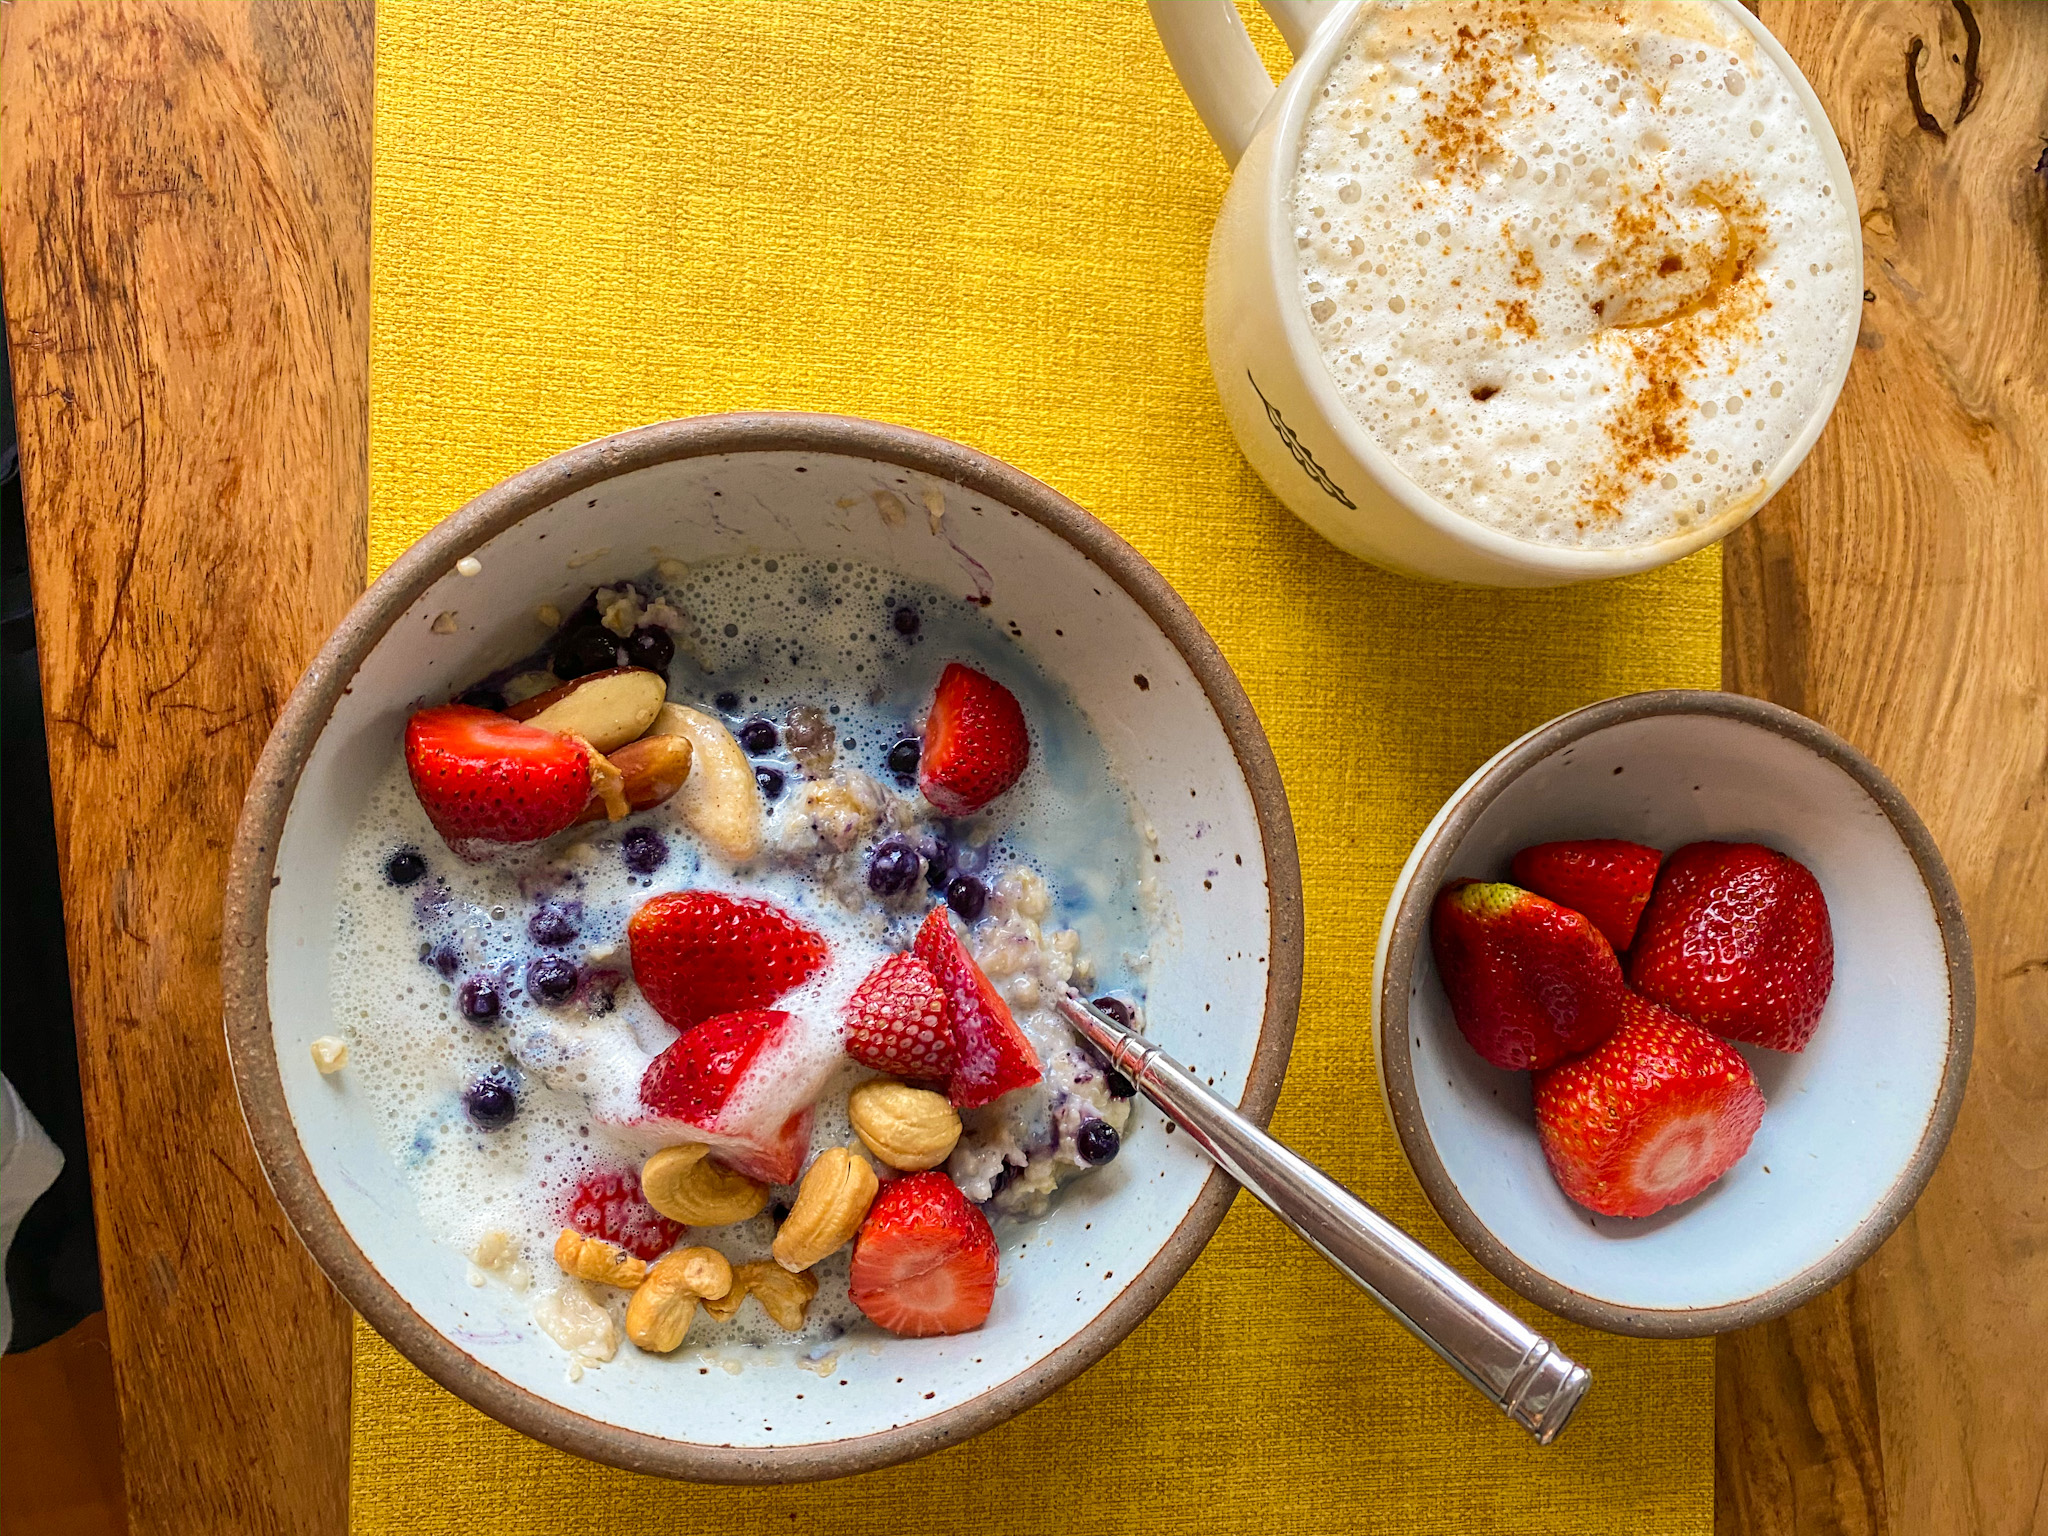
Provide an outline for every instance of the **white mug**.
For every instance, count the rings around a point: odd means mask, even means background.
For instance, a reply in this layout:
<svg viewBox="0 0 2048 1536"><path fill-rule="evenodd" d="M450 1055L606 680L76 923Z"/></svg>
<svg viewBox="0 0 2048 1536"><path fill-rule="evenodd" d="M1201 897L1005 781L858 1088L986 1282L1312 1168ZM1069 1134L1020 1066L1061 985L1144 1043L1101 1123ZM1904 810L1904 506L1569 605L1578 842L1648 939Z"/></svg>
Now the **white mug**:
<svg viewBox="0 0 2048 1536"><path fill-rule="evenodd" d="M1650 544L1618 548L1564 548L1520 540L1466 517L1425 491L1404 473L1346 406L1321 356L1300 295L1290 190L1307 112L1346 41L1361 0L1265 0L1265 8L1297 57L1292 69L1276 90L1231 0L1148 0L1154 24L1190 101L1235 171L1212 236L1204 301L1208 352L1225 414L1248 461L1277 498L1333 544L1376 565L1423 579L1488 586L1551 586L1636 573L1675 561L1732 532L1784 484L1814 444L1835 402L1854 352L1855 328L1848 328L1808 420L1764 478L1763 493L1700 525ZM1720 0L1797 92L1835 187L1854 209L1854 191L1845 158L1819 100L1781 45L1735 0Z"/></svg>

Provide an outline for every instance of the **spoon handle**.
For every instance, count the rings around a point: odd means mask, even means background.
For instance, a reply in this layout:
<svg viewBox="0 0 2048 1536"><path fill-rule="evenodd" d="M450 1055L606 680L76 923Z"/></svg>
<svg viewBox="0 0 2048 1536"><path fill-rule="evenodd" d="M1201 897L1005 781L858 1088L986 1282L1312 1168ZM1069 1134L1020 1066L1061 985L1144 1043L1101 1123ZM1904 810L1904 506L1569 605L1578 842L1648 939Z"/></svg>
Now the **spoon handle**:
<svg viewBox="0 0 2048 1536"><path fill-rule="evenodd" d="M1070 993L1058 1005L1074 1029L1248 1191L1545 1446L1561 1431L1589 1384L1589 1372L1328 1176L1257 1128L1146 1039Z"/></svg>

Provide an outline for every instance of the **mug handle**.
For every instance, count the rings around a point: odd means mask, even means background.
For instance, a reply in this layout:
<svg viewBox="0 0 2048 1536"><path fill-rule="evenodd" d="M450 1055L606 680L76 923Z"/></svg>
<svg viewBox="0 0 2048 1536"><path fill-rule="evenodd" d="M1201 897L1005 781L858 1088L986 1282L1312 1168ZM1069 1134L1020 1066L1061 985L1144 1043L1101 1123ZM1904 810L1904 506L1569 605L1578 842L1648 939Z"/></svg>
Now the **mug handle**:
<svg viewBox="0 0 2048 1536"><path fill-rule="evenodd" d="M1171 64L1195 110L1230 165L1234 168L1248 145L1259 117L1276 90L1231 0L1148 0L1148 9ZM1317 29L1335 7L1336 0L1261 0L1264 8L1297 58L1304 51Z"/></svg>

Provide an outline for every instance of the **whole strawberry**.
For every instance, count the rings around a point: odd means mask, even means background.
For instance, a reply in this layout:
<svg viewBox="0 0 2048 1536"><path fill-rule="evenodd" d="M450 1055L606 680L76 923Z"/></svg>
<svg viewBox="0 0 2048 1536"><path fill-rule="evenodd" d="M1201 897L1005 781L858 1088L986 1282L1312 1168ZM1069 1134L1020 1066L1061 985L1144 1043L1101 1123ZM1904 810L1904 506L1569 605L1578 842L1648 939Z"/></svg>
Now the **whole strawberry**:
<svg viewBox="0 0 2048 1536"><path fill-rule="evenodd" d="M438 833L454 848L472 841L519 843L544 839L574 823L592 797L591 751L572 737L514 721L493 711L462 705L447 705L418 711L407 722L404 745L407 768L416 795Z"/></svg>
<svg viewBox="0 0 2048 1536"><path fill-rule="evenodd" d="M928 712L919 759L919 787L928 801L945 816L962 816L982 808L1017 782L1029 760L1029 736L1022 709L1008 689L988 676L956 662L945 667Z"/></svg>
<svg viewBox="0 0 2048 1536"><path fill-rule="evenodd" d="M1483 1059L1504 1070L1539 1069L1599 1044L1621 1025L1624 985L1612 947L1584 916L1514 885L1458 879L1445 886L1436 899L1431 918L1431 941L1436 964L1460 1030Z"/></svg>
<svg viewBox="0 0 2048 1536"><path fill-rule="evenodd" d="M888 956L861 982L848 1001L844 1016L846 1053L860 1064L910 1081L945 1083L955 1068L957 1052L944 992L929 965L912 952Z"/></svg>
<svg viewBox="0 0 2048 1536"><path fill-rule="evenodd" d="M1682 847L1667 858L1630 957L1630 981L1637 991L1726 1038L1790 1052L1801 1051L1813 1034L1833 981L1833 942L1826 900L1811 872L1796 860L1762 845L1704 842Z"/></svg>
<svg viewBox="0 0 2048 1536"><path fill-rule="evenodd" d="M829 954L824 939L771 902L704 891L687 891L654 896L640 906L629 922L627 931L633 977L652 1006L672 1026L683 1031L709 1016L767 1006L810 978L825 962Z"/></svg>
<svg viewBox="0 0 2048 1536"><path fill-rule="evenodd" d="M1746 1152L1764 1115L1765 1101L1745 1060L1733 1049L1693 1023L1632 995L1622 1027L1599 1048L1537 1074L1534 1085L1539 1134L1552 1173L1567 1196L1589 1209L1611 1216L1642 1217L1694 1197L1733 1166Z"/></svg>
<svg viewBox="0 0 2048 1536"><path fill-rule="evenodd" d="M1618 839L1582 839L1541 844L1520 850L1512 860L1511 873L1514 882L1554 902L1585 915L1620 954L1628 950L1653 890L1662 856L1657 849Z"/></svg>

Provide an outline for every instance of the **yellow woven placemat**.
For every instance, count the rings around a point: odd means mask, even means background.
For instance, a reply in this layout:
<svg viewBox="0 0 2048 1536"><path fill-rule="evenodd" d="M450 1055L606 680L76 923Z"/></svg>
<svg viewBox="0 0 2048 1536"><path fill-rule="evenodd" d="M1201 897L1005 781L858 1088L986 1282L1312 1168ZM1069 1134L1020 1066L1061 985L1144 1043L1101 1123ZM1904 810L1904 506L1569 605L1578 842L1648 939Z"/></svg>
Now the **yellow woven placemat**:
<svg viewBox="0 0 2048 1536"><path fill-rule="evenodd" d="M474 492L558 449L640 422L737 407L817 408L904 422L981 447L1044 479L1102 516L1156 564L1206 622L1261 711L1293 801L1306 888L1309 955L1299 1034L1275 1130L1476 1276L1420 1194L1383 1116L1373 1084L1366 995L1378 918L1407 848L1443 797L1502 742L1557 712L1618 691L1717 682L1719 566L1713 551L1654 576L1565 593L1503 594L1432 588L1380 574L1336 553L1281 510L1238 456L1215 399L1201 344L1201 270L1227 173L1174 83L1140 6L419 4L387 0L378 11L370 537L375 570ZM1246 1199L1181 1285L1103 1364L1017 1421L916 1464L811 1488L715 1489L634 1477L546 1449L468 1409L360 1328L353 1413L352 1528L359 1533L557 1535L564 1529L837 1532L1575 1532L1706 1533L1712 1525L1712 1348L1648 1344L1555 1325L1597 1384L1567 1436L1541 1452Z"/></svg>

